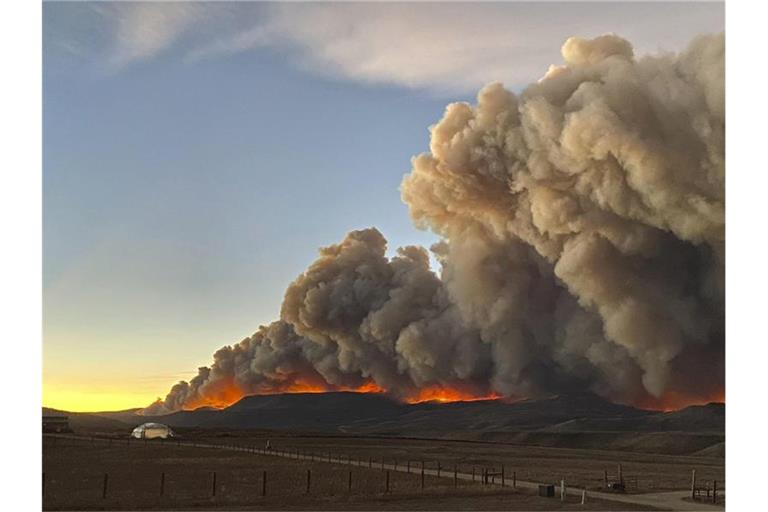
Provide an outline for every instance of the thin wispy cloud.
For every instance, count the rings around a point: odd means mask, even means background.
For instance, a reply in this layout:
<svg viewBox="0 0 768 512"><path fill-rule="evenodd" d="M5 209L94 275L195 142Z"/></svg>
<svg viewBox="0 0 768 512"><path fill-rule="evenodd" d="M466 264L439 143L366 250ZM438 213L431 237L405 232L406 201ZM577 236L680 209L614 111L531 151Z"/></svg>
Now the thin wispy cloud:
<svg viewBox="0 0 768 512"><path fill-rule="evenodd" d="M183 34L205 20L205 15L208 8L205 4L174 2L170 3L118 3L96 7L112 23L114 32L113 43L109 56L109 66L120 69L133 62L153 58L173 46Z"/></svg>
<svg viewBox="0 0 768 512"><path fill-rule="evenodd" d="M177 58L195 47L208 43L216 36L242 30L242 26L232 22L235 12L243 9L236 4L223 4L183 2L50 2L45 4L43 14L44 44L46 51L47 66L62 64L65 68L75 62L85 64L99 72L115 73L124 71L132 66L152 61L167 55Z"/></svg>
<svg viewBox="0 0 768 512"><path fill-rule="evenodd" d="M294 65L315 74L366 83L391 85L450 92L469 92L495 79L512 87L526 83L548 64L559 60L556 43L575 35L590 37L611 31L633 40L639 53L662 50L679 51L693 35L722 30L724 14L722 3L444 3L243 4L201 3L131 3L88 5L98 12L108 41L102 64L112 70L123 70L132 65L168 55L194 66L204 61L267 48L279 52Z"/></svg>
<svg viewBox="0 0 768 512"><path fill-rule="evenodd" d="M278 32L276 24L262 24L234 34L228 34L213 41L202 45L187 52L185 59L188 62L194 62L238 53L276 44L281 38Z"/></svg>

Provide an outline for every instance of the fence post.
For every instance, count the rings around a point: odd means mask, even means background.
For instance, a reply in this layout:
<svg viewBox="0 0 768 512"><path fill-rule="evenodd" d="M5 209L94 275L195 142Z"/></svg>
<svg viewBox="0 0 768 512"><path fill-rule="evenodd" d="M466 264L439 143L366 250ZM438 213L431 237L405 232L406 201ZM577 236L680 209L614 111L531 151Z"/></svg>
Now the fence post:
<svg viewBox="0 0 768 512"><path fill-rule="evenodd" d="M163 472L161 473L160 486L160 496L162 496L164 495L164 491L165 473Z"/></svg>
<svg viewBox="0 0 768 512"><path fill-rule="evenodd" d="M311 481L311 470L309 469L307 469L306 486L306 494L308 494L310 493Z"/></svg>
<svg viewBox="0 0 768 512"><path fill-rule="evenodd" d="M215 471L214 471L212 475L212 496L215 496L216 494L216 490L217 484L216 486L217 475Z"/></svg>
<svg viewBox="0 0 768 512"><path fill-rule="evenodd" d="M586 500L586 488L584 488L582 492L581 504L582 506L585 504Z"/></svg>
<svg viewBox="0 0 768 512"><path fill-rule="evenodd" d="M390 492L390 472L388 469L386 472L386 485L385 492L388 493Z"/></svg>
<svg viewBox="0 0 768 512"><path fill-rule="evenodd" d="M352 472L353 471L349 470L348 475L348 492L351 492L352 488Z"/></svg>
<svg viewBox="0 0 768 512"><path fill-rule="evenodd" d="M607 471L608 470L604 469L604 488L607 489L608 487L608 480Z"/></svg>
<svg viewBox="0 0 768 512"><path fill-rule="evenodd" d="M373 458L369 457L369 468L372 468L372 459Z"/></svg>
<svg viewBox="0 0 768 512"><path fill-rule="evenodd" d="M102 497L103 499L107 497L108 479L108 475L106 472L104 475L103 482Z"/></svg>
<svg viewBox="0 0 768 512"><path fill-rule="evenodd" d="M619 484L623 486L624 482L623 476L622 465L620 462L618 465L618 476Z"/></svg>
<svg viewBox="0 0 768 512"><path fill-rule="evenodd" d="M513 488L516 488L516 471L513 471L512 478L513 479L512 482L513 482L512 485Z"/></svg>
<svg viewBox="0 0 768 512"><path fill-rule="evenodd" d="M565 501L566 492L565 489L565 480L563 479L561 479L560 491L560 495L561 501Z"/></svg>
<svg viewBox="0 0 768 512"><path fill-rule="evenodd" d="M407 473L411 474L410 473L410 460L408 460L407 463Z"/></svg>
<svg viewBox="0 0 768 512"><path fill-rule="evenodd" d="M424 461L421 461L421 488L423 492L425 485L425 476L424 465Z"/></svg>
<svg viewBox="0 0 768 512"><path fill-rule="evenodd" d="M454 465L454 487L456 488L458 485L458 478L457 465Z"/></svg>
<svg viewBox="0 0 768 512"><path fill-rule="evenodd" d="M267 473L265 469L262 473L262 497L266 496L267 475Z"/></svg>
<svg viewBox="0 0 768 512"><path fill-rule="evenodd" d="M475 477L476 469L474 465L472 467L472 480L474 483L476 479Z"/></svg>
<svg viewBox="0 0 768 512"><path fill-rule="evenodd" d="M717 482L715 479L713 482L713 488L712 501L715 505L717 502Z"/></svg>
<svg viewBox="0 0 768 512"><path fill-rule="evenodd" d="M397 471L397 459L394 459L394 471Z"/></svg>
<svg viewBox="0 0 768 512"><path fill-rule="evenodd" d="M328 463L332 462L331 461L331 454L332 453L328 452Z"/></svg>
<svg viewBox="0 0 768 512"><path fill-rule="evenodd" d="M695 495L696 475L696 470L694 469L692 470L691 485L691 498L695 500Z"/></svg>
<svg viewBox="0 0 768 512"><path fill-rule="evenodd" d="M505 487L505 468L503 464L501 466L501 486L504 487Z"/></svg>
<svg viewBox="0 0 768 512"><path fill-rule="evenodd" d="M441 466L440 461L437 461L437 476L439 479L441 471Z"/></svg>

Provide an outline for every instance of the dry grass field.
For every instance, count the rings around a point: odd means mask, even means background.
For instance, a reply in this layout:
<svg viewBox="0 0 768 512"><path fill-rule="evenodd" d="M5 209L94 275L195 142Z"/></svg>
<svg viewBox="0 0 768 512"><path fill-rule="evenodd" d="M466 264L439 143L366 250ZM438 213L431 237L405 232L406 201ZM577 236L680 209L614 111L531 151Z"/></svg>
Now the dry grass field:
<svg viewBox="0 0 768 512"><path fill-rule="evenodd" d="M438 463L451 471L456 464L460 472L471 473L473 466L478 473L484 466L499 471L503 463L507 476L514 471L520 480L544 483L554 483L564 479L572 486L602 491L604 484L604 471L608 471L610 479L615 477L620 463L628 493L642 493L690 489L691 469L696 469L698 481L717 481L720 488L725 489L725 460L721 457L696 457L595 450L522 446L493 443L439 440L402 439L340 436L289 435L282 433L255 433L251 431L233 431L213 433L205 430L184 432L190 438L212 443L244 445L263 447L268 438L275 448L323 454L331 453L340 456L380 462L382 458L388 463L406 464L408 460L418 466L423 460L428 468L436 468Z"/></svg>
<svg viewBox="0 0 768 512"><path fill-rule="evenodd" d="M386 492L386 470L258 455L252 453L206 448L178 446L168 443L134 441L129 445L122 435L109 443L45 437L43 445L44 510L214 509L271 510L279 509L336 510L650 510L646 508L590 499L585 508L575 496L562 503L558 498L541 498L521 489L503 488L459 480L456 488L453 479L426 475L424 491L419 473L389 472L389 492ZM347 446L337 439L324 443L323 447L339 449ZM307 494L307 470L311 472L310 488ZM265 496L262 477L266 470L267 476ZM244 445L246 440L257 439L238 438L238 444ZM104 488L105 473L107 477L106 494Z"/></svg>

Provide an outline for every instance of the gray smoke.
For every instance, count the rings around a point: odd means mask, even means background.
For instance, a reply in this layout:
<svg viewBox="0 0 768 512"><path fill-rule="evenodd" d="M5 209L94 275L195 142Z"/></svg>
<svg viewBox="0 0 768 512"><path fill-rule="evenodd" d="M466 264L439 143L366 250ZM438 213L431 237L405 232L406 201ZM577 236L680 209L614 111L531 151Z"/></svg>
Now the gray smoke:
<svg viewBox="0 0 768 512"><path fill-rule="evenodd" d="M724 390L724 264L725 208L724 34L696 38L685 52L635 58L630 43L612 34L592 39L569 38L562 48L565 64L551 67L544 77L516 96L495 82L480 90L477 105L449 104L442 119L431 128L430 152L414 157L412 172L403 179L401 193L417 226L433 230L444 240L432 248L442 267L439 276L430 270L428 252L418 247L402 247L394 258L386 258L386 241L376 229L351 232L340 244L323 248L317 261L287 288L279 320L236 345L218 350L212 368L201 368L197 378L175 385L164 401L154 404L148 411L174 410L204 403L225 402L227 393L246 394L291 390L297 382L326 389L353 389L372 382L398 398L414 397L425 387L445 387L476 395L534 396L563 390L588 389L617 401L662 404L670 397L690 399L719 396Z"/></svg>

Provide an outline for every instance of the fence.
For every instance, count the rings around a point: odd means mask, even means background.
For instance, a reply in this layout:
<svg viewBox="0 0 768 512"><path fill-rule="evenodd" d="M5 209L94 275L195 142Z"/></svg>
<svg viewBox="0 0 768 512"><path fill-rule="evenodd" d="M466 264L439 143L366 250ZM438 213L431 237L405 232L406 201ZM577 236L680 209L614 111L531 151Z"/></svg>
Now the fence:
<svg viewBox="0 0 768 512"><path fill-rule="evenodd" d="M620 463L615 473L595 471L593 475L564 472L560 474L533 467L516 467L511 464L482 465L465 462L448 463L444 460L419 460L302 449L293 447L275 447L269 450L261 446L176 439L162 440L145 440L130 438L89 437L66 435L46 435L43 440L47 445L140 448L139 452L156 457L155 450L162 447L186 448L190 447L232 451L243 455L272 456L275 464L254 458L234 476L200 469L179 471L175 468L140 476L110 472L105 478L103 474L84 477L82 482L73 481L66 485L88 489L108 497L130 492L125 489L135 482L136 492L156 496L185 496L197 499L216 499L222 496L240 495L244 500L281 495L308 495L403 494L433 492L445 493L460 489L515 489L519 486L535 488L538 482L559 484L563 480L570 482L573 488L600 491L608 490L633 493L668 489L653 479L624 474ZM62 476L50 472L43 476L44 492L53 492L64 485ZM623 487L609 490L609 483L620 482ZM295 461L293 466L280 465L281 461Z"/></svg>
<svg viewBox="0 0 768 512"><path fill-rule="evenodd" d="M464 492L472 487L476 493L491 482L480 478L468 479L460 478L460 464L447 469L439 462L405 461L379 457L356 458L348 454L322 453L283 448L268 450L254 446L204 443L178 440L150 440L63 436L44 436L45 445L69 449L71 453L61 455L58 464L47 462L42 485L44 501L55 508L87 508L114 500L139 508L145 503L180 503L225 501L229 503L249 503L255 500L289 496L295 500L304 497L395 495ZM232 451L242 455L234 466L229 467L229 456L225 462L209 450L210 458L220 461L205 469L206 459L202 458L193 466L182 462L157 466L154 461L177 460L172 450L157 458L157 451L164 448L181 449L191 447ZM93 467L110 467L107 471L97 471L84 459L77 465L67 463L77 457L85 457L88 451L93 452ZM271 461L251 456L277 456ZM483 473L492 473L488 468L483 468ZM504 485L511 488L510 481Z"/></svg>

